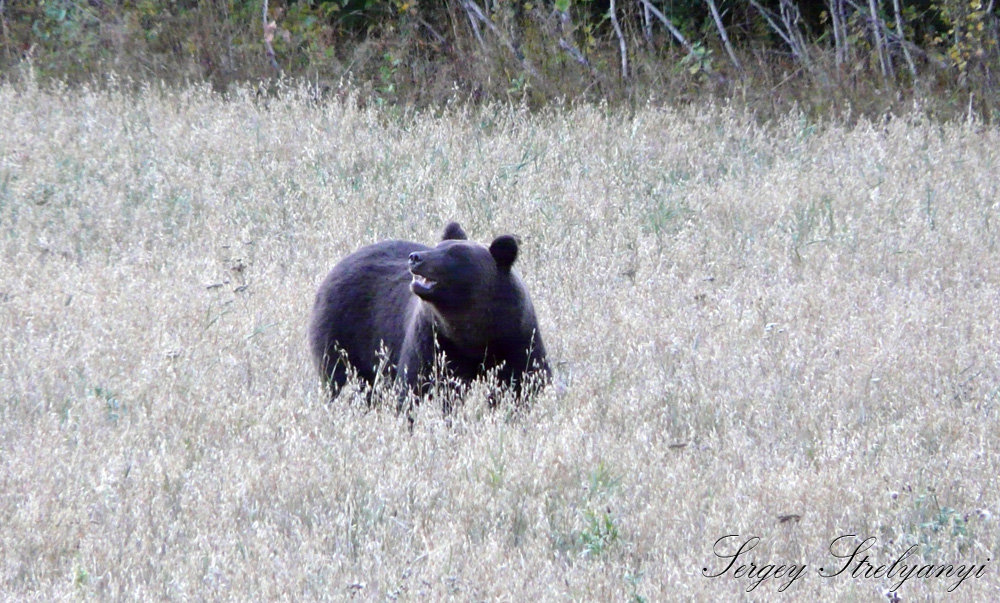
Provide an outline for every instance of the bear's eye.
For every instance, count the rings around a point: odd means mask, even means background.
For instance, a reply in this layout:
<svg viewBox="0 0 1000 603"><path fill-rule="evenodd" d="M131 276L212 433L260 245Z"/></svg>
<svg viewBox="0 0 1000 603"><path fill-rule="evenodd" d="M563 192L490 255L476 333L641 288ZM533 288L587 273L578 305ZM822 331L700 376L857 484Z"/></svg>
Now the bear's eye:
<svg viewBox="0 0 1000 603"><path fill-rule="evenodd" d="M444 254L447 259L447 264L451 273L455 275L462 274L475 270L477 263L475 258L466 250L450 248Z"/></svg>

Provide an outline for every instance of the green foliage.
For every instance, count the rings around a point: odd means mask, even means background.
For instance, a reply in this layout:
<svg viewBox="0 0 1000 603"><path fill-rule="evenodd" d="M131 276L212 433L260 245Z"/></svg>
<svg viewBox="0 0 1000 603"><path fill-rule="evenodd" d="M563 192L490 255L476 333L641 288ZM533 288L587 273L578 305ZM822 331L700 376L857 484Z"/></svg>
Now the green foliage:
<svg viewBox="0 0 1000 603"><path fill-rule="evenodd" d="M937 495L933 491L917 497L914 506L918 521L917 527L918 531L917 537L925 558L934 560L942 549L947 549L949 544L953 544L959 552L964 553L967 549L971 535L968 523L963 514L951 507L938 504Z"/></svg>
<svg viewBox="0 0 1000 603"><path fill-rule="evenodd" d="M85 568L81 566L77 566L74 573L74 584L82 593L90 582L90 578L89 574Z"/></svg>
<svg viewBox="0 0 1000 603"><path fill-rule="evenodd" d="M383 56L384 62L379 68L379 79L380 85L378 89L382 96L378 99L383 100L387 97L391 97L396 92L395 81L396 72L402 62L401 59L393 57L392 53L386 52Z"/></svg>
<svg viewBox="0 0 1000 603"><path fill-rule="evenodd" d="M109 70L138 79L209 80L218 86L279 76L306 77L328 90L330 82L355 81L379 103L438 103L457 96L485 101L496 99L537 105L565 97L639 102L653 94L659 101L690 100L695 93L720 94L748 99L756 108L800 105L822 111L845 105L876 113L911 104L908 96L939 94L950 112L971 108L987 118L1000 113L1000 101L992 76L1000 66L997 13L984 0L925 0L903 4L897 16L893 3L877 2L877 14L869 15L867 3L843 3L837 7L796 3L795 15L784 14L778 0L717 0L722 24L738 60L724 51L719 28L703 0L652 1L662 16L646 10L638 0L617 2L615 14L621 33L614 30L608 4L594 0L556 0L511 2L429 3L412 0L272 0L264 24L260 3L235 0L180 2L173 0L138 0L129 3L36 0L0 4L0 66L10 71L27 58L41 76L78 81L100 78ZM630 67L626 78L621 74L622 45ZM273 61L266 52L265 42L274 49ZM670 27L686 39L682 44Z"/></svg>
<svg viewBox="0 0 1000 603"><path fill-rule="evenodd" d="M486 479L491 488L495 490L503 486L507 471L507 466L504 460L502 441L496 451L491 451L489 455L489 463L486 469Z"/></svg>
<svg viewBox="0 0 1000 603"><path fill-rule="evenodd" d="M652 195L646 200L646 205L642 222L644 232L652 234L660 240L679 231L694 213L682 198L680 194L675 194L673 190L669 189Z"/></svg>
<svg viewBox="0 0 1000 603"><path fill-rule="evenodd" d="M629 590L629 600L633 603L647 603L647 598L639 594L639 586L644 576L644 572L640 570L633 570L625 574L624 578Z"/></svg>
<svg viewBox="0 0 1000 603"><path fill-rule="evenodd" d="M596 557L606 552L619 538L619 530L609 511L595 512L588 510L584 513L586 525L580 534L580 541L584 557Z"/></svg>
<svg viewBox="0 0 1000 603"><path fill-rule="evenodd" d="M115 424L118 422L125 410L125 406L118 398L116 394L104 387L98 386L93 389L94 395L105 402L106 414L108 421Z"/></svg>
<svg viewBox="0 0 1000 603"><path fill-rule="evenodd" d="M791 238L793 255L796 260L801 260L801 254L806 247L816 244L832 242L837 234L836 220L831 197L825 195L820 198L799 205L794 211L792 221L786 228Z"/></svg>
<svg viewBox="0 0 1000 603"><path fill-rule="evenodd" d="M948 61L962 74L966 74L971 64L981 62L988 52L997 50L996 16L989 13L982 0L941 0L930 5L937 11L944 26L933 39L934 45L943 50Z"/></svg>
<svg viewBox="0 0 1000 603"><path fill-rule="evenodd" d="M621 479L614 475L608 465L601 461L598 465L589 475L588 484L591 497L604 493L610 493L617 489L621 483Z"/></svg>
<svg viewBox="0 0 1000 603"><path fill-rule="evenodd" d="M329 0L315 3L320 12L328 19L347 28L365 28L378 19L382 18L391 13L391 6L398 3L374 0ZM303 4L301 1L294 4Z"/></svg>
<svg viewBox="0 0 1000 603"><path fill-rule="evenodd" d="M611 513L610 507L606 507L602 510L595 511L591 508L585 508L583 514L585 525L579 535L579 542L583 556L588 557L596 557L604 553L619 540L619 529ZM596 467L587 476L588 493L587 498L589 503L593 504L612 498L621 485L621 480L604 461L600 461Z"/></svg>
<svg viewBox="0 0 1000 603"><path fill-rule="evenodd" d="M706 47L702 42L699 41L692 44L692 51L686 55L680 61L679 65L689 72L689 74L694 75L711 73L713 71L712 54L712 50Z"/></svg>
<svg viewBox="0 0 1000 603"><path fill-rule="evenodd" d="M87 63L96 59L101 47L100 22L95 10L89 5L68 0L43 0L32 6L25 7L18 20L25 25L30 25L30 29L25 32L33 45L28 49L43 55L43 65L54 70L64 70L75 73L86 68ZM74 60L70 61L63 55L67 48L74 48Z"/></svg>

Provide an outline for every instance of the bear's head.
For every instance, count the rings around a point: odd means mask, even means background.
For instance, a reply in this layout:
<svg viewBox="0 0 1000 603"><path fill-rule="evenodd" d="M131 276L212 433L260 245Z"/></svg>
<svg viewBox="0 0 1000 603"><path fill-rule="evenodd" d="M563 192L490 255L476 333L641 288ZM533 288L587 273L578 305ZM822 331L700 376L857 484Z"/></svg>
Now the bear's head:
<svg viewBox="0 0 1000 603"><path fill-rule="evenodd" d="M511 268L517 257L518 241L511 235L498 236L488 248L475 242L468 241L465 233L457 223L450 223L446 228L441 242L435 248L411 253L409 257L409 269L413 277L410 288L415 295L443 313L474 311L492 298L498 283L511 282Z"/></svg>

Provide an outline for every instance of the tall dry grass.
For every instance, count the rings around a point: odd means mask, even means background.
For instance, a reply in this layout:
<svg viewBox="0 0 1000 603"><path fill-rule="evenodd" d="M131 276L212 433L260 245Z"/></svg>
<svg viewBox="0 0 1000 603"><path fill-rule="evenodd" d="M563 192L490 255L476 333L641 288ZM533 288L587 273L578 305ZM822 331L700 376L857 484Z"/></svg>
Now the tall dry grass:
<svg viewBox="0 0 1000 603"><path fill-rule="evenodd" d="M986 566L949 593L957 578L909 578L898 591L903 600L997 597L1000 499L1000 269L998 265L1000 130L971 123L935 124L917 115L852 126L789 117L766 125L720 106L682 112L648 108L628 117L593 105L533 114L502 107L400 115L347 101L316 106L296 90L263 102L247 91L225 99L199 88L131 94L83 89L42 90L30 83L0 86L0 587L6 598L378 599L643 600L755 598L877 600L900 579L819 575L845 563L830 554L872 535L871 563L889 563L917 544L906 564ZM518 268L530 289L560 386L548 388L524 417L490 411L479 388L448 424L430 404L421 407L412 431L389 409L366 410L347 396L326 404L306 351L305 326L316 285L339 258L360 245L393 236L431 243L452 218L480 242L510 231L524 240ZM712 579L728 562L712 553L717 539L730 534L762 538L745 562L809 565L796 581L772 577L758 586L735 568ZM737 549L733 538L716 547L723 555Z"/></svg>

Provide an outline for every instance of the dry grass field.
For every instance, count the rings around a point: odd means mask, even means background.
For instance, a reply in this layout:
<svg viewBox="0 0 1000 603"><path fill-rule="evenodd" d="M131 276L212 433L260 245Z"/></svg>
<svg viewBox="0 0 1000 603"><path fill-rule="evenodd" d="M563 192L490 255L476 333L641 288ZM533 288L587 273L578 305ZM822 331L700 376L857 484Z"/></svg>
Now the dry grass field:
<svg viewBox="0 0 1000 603"><path fill-rule="evenodd" d="M0 590L4 599L383 600L890 600L988 600L1000 598L1000 130L973 123L937 124L915 114L873 123L812 123L796 115L765 124L721 106L684 111L650 107L628 117L593 105L532 114L506 107L444 108L436 115L362 107L352 98L317 105L295 89L265 102L247 91L224 98L200 88L135 93L42 88L30 83L0 86ZM363 244L393 237L432 243L453 218L481 243L508 232L523 239L518 268L531 293L557 378L525 413L488 409L485 386L475 387L449 421L430 403L419 408L413 429L388 406L368 410L355 394L326 403L308 356L305 329L316 286L337 260Z"/></svg>

